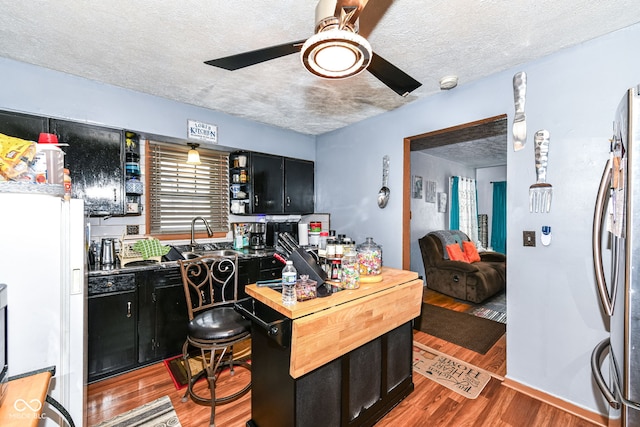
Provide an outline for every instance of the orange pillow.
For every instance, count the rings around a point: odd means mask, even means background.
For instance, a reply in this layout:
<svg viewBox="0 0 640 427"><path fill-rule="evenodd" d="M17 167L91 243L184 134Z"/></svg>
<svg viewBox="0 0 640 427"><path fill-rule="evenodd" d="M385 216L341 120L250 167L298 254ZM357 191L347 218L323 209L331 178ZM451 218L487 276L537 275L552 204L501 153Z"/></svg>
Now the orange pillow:
<svg viewBox="0 0 640 427"><path fill-rule="evenodd" d="M447 252L451 260L456 261L469 262L467 258L461 248L459 244L455 243L446 246Z"/></svg>
<svg viewBox="0 0 640 427"><path fill-rule="evenodd" d="M474 243L469 241L463 241L462 243L463 245L464 253L467 258L468 262L472 263L474 262L481 261L481 259Z"/></svg>

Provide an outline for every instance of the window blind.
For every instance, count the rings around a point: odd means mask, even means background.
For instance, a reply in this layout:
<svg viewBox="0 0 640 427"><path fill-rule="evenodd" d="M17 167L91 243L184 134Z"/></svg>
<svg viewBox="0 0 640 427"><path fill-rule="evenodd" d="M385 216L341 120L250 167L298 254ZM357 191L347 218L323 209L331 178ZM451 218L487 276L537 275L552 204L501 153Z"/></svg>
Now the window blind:
<svg viewBox="0 0 640 427"><path fill-rule="evenodd" d="M228 232L229 190L228 153L199 148L201 165L186 165L188 146L149 141L147 159L148 168L147 172L148 184L147 193L149 197L147 209L148 215L149 233L155 235L170 235L190 233L192 219L199 216L206 218L214 232ZM200 222L198 227L204 227Z"/></svg>

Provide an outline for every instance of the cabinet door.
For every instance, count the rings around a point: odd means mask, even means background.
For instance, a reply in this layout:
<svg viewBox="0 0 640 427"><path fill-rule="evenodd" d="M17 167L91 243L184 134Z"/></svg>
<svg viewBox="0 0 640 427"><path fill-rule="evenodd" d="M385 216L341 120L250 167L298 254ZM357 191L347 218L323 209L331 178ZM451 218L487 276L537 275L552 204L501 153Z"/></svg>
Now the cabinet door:
<svg viewBox="0 0 640 427"><path fill-rule="evenodd" d="M48 119L41 117L22 114L5 111L0 111L0 133L10 136L37 142L40 133L48 131Z"/></svg>
<svg viewBox="0 0 640 427"><path fill-rule="evenodd" d="M267 214L271 213L275 214L284 212L283 199L283 157L257 153L251 153L251 175L249 178L252 183L253 190L252 213L263 213Z"/></svg>
<svg viewBox="0 0 640 427"><path fill-rule="evenodd" d="M145 363L166 358L180 354L187 335L188 316L186 302L179 268L175 268L150 271L137 273L139 288L139 319L138 326L139 346L138 363Z"/></svg>
<svg viewBox="0 0 640 427"><path fill-rule="evenodd" d="M181 354L183 345L187 336L188 315L186 301L183 286L181 282L180 283L155 288L156 304L156 317L155 321L156 333L156 358L165 358Z"/></svg>
<svg viewBox="0 0 640 427"><path fill-rule="evenodd" d="M137 362L137 337L135 309L136 305L136 291L130 291L119 293L112 293L93 296L88 299L88 380L93 381L135 366Z"/></svg>
<svg viewBox="0 0 640 427"><path fill-rule="evenodd" d="M314 162L289 158L284 158L285 167L284 182L284 212L288 213L305 214L314 212Z"/></svg>
<svg viewBox="0 0 640 427"><path fill-rule="evenodd" d="M51 131L57 135L60 142L70 144L66 147L62 147L65 152L65 162L70 170L73 197L84 199L86 211L93 216L124 215L125 211L123 157L123 148L124 140L122 131L72 122L56 120L51 120Z"/></svg>
<svg viewBox="0 0 640 427"><path fill-rule="evenodd" d="M248 296L245 291L246 285L252 284L258 281L259 275L259 269L260 267L258 259L254 258L247 259L238 259L238 282L239 298L242 299Z"/></svg>

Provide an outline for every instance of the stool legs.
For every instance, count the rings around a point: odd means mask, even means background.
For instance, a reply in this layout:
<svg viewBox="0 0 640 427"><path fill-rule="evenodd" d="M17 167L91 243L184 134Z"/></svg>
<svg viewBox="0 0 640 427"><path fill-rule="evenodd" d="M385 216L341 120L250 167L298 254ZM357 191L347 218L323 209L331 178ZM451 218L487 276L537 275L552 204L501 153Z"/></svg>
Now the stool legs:
<svg viewBox="0 0 640 427"><path fill-rule="evenodd" d="M233 344L214 348L206 348L195 346L200 348L203 362L203 370L195 375L191 372L188 351L191 343L188 339L183 346L183 360L187 374L187 390L182 398L182 402L186 402L189 396L198 404L211 404L210 423L210 427L215 427L215 408L216 404L223 404L235 400L248 392L251 386L251 382L241 390L231 395L222 397L216 397L216 381L223 366L228 365L230 369L230 375L234 375L235 372L234 365L241 366L250 369L250 365L246 361L233 361ZM206 399L196 394L192 388L195 383L203 374L206 374L210 391L210 398Z"/></svg>

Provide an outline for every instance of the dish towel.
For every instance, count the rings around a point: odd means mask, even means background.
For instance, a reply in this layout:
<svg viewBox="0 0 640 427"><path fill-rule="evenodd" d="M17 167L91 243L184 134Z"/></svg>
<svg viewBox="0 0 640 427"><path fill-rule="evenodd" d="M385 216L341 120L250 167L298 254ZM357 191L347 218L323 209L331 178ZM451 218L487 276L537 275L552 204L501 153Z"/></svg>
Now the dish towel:
<svg viewBox="0 0 640 427"><path fill-rule="evenodd" d="M166 245L162 245L157 239L145 239L138 241L134 244L133 249L141 254L143 259L146 260L151 257L159 256L163 256L167 254L170 250L170 246Z"/></svg>

